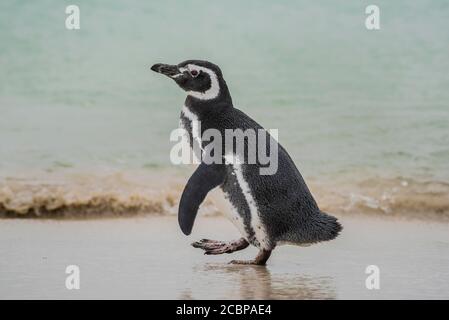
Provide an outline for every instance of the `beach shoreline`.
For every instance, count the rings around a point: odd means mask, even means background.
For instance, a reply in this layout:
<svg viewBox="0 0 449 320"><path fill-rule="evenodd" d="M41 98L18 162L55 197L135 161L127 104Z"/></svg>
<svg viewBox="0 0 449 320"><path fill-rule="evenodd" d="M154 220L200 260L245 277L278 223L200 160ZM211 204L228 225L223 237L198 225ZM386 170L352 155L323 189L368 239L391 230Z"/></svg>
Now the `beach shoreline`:
<svg viewBox="0 0 449 320"><path fill-rule="evenodd" d="M61 218L77 218L125 216L156 215L176 215L180 197L193 168L175 167L157 170L132 170L102 169L80 170L76 169L41 173L32 172L12 173L6 176L0 175L0 217ZM441 180L397 176L391 173L380 175L361 171L357 173L311 177L305 179L321 210L334 214L354 214L392 216L449 222L449 184ZM200 209L200 214L215 216L225 214L229 208L220 190L213 190Z"/></svg>

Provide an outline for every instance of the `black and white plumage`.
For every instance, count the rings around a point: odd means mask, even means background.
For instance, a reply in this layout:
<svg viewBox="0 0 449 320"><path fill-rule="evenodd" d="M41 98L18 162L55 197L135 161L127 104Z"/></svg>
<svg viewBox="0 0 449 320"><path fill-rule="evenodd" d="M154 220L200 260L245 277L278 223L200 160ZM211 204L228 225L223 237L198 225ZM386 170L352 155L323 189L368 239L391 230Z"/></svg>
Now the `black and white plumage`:
<svg viewBox="0 0 449 320"><path fill-rule="evenodd" d="M334 239L342 229L336 218L321 211L291 158L282 146L278 145L277 151L278 169L273 175L260 175L260 163L250 164L245 161L239 164L232 163L223 159L222 163L209 164L202 162L190 178L185 188L180 201L178 218L181 229L187 236L191 232L198 209L209 191L219 186L232 205L233 211L229 217L242 234L242 239L229 242L206 240L195 242L193 246L204 249L207 254L215 254L228 253L245 248L250 244L259 248L260 252L256 259L249 261L232 261L238 263L265 264L276 245L287 244L305 245ZM171 78L188 94L181 112L180 125L188 131L191 147L196 143L203 149L207 145L198 139L206 129L216 129L225 137L224 129L263 129L260 125L240 110L234 108L228 88L219 67L207 61L189 60L176 65L154 64L151 69ZM273 139L266 130L266 139ZM269 153L270 144L264 145ZM201 130L196 124L199 120L201 124Z"/></svg>

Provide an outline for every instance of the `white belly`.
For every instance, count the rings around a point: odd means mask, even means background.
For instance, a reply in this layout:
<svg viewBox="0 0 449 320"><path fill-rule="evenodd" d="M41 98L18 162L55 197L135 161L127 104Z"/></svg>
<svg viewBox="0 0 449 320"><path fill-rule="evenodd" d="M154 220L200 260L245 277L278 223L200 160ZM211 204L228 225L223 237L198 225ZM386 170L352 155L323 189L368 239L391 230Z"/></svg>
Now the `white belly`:
<svg viewBox="0 0 449 320"><path fill-rule="evenodd" d="M224 197L227 201L227 206L224 211L225 215L234 225L245 239L248 240L249 236L246 231L243 219L239 213L238 212L237 207L236 209L230 200L229 197L228 193L224 193Z"/></svg>
<svg viewBox="0 0 449 320"><path fill-rule="evenodd" d="M262 222L260 218L260 214L255 201L252 195L252 192L248 183L244 178L242 168L242 166L238 161L233 164L233 170L237 179L237 181L243 194L248 206L250 211L251 221L251 228L254 232L254 236L259 243L261 248L270 249L270 242L265 227ZM227 163L231 163L231 161L236 158L233 155L232 157L225 156ZM236 214L240 219L239 224L241 223L243 226L243 220L234 207ZM231 217L237 222L239 220L234 217Z"/></svg>

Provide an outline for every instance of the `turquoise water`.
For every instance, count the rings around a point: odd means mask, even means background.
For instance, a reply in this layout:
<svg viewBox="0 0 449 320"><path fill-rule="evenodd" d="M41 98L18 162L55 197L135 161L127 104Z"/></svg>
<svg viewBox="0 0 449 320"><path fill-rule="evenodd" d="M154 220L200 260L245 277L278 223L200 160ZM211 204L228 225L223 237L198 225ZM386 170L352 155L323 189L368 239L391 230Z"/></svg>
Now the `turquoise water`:
<svg viewBox="0 0 449 320"><path fill-rule="evenodd" d="M401 177L431 181L449 181L449 1L375 1L380 8L381 30L369 31L364 27L365 9L370 1L250 1L76 1L81 11L81 29L76 31L65 30L65 6L74 1L41 1L1 1L0 9L0 177L13 178L26 172L64 172L68 170L84 172L101 169L122 171L133 170L151 171L171 167L169 134L176 126L185 95L173 83L151 72L148 67L157 62L176 63L192 58L210 60L222 68L236 106L250 115L265 127L279 129L279 138L306 177L314 179L344 175Z"/></svg>

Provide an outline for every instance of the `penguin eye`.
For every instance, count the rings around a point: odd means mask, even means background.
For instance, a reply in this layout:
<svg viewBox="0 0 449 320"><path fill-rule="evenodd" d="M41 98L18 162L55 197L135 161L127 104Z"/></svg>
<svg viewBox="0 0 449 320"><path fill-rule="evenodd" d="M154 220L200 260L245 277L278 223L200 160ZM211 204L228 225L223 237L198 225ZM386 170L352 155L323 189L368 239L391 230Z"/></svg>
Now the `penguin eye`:
<svg viewBox="0 0 449 320"><path fill-rule="evenodd" d="M197 77L199 73L197 70L192 70L191 69L190 74L192 77Z"/></svg>

